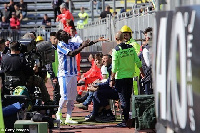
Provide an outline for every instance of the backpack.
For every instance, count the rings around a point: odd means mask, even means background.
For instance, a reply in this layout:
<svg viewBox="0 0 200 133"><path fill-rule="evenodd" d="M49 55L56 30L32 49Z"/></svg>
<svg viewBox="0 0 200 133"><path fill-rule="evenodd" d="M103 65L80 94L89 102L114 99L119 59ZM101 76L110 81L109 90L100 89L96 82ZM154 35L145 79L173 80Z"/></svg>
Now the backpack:
<svg viewBox="0 0 200 133"><path fill-rule="evenodd" d="M25 86L17 86L14 90L13 95L17 96L18 95L23 95L27 97L28 101L25 102L28 104L24 106L27 107L28 111L31 110L32 106L31 105L30 98L28 90Z"/></svg>

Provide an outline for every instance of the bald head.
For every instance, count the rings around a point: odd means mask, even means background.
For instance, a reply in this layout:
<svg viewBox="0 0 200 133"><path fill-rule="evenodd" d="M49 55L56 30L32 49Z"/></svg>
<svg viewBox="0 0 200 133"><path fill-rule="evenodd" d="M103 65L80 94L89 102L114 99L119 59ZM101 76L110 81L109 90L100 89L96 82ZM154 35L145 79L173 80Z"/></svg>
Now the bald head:
<svg viewBox="0 0 200 133"><path fill-rule="evenodd" d="M120 31L118 31L115 36L116 41L123 41L124 37L123 38L123 33Z"/></svg>

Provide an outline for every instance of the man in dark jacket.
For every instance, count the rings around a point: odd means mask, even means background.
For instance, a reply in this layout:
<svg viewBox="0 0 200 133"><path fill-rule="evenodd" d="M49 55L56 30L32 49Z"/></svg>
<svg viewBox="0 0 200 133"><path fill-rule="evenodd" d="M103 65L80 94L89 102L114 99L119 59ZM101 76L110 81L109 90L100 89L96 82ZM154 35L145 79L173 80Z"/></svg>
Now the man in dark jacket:
<svg viewBox="0 0 200 133"><path fill-rule="evenodd" d="M52 0L52 5L54 12L54 22L56 22L57 12L59 13L57 14L61 14L60 9L60 5L62 4L63 0Z"/></svg>

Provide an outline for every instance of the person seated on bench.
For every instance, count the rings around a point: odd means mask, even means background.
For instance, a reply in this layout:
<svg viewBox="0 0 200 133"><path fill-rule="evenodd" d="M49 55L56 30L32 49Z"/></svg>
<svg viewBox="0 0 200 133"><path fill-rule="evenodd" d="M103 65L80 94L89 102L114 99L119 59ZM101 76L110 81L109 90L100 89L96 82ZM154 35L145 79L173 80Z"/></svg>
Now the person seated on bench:
<svg viewBox="0 0 200 133"><path fill-rule="evenodd" d="M112 60L112 59L111 55L107 55L109 54L105 55L104 55L102 59L103 65L104 65L108 68L107 69L109 76L106 82L97 84L95 85L90 86L90 91L95 91L93 95L94 95L93 100L93 109L92 113L85 117L86 122L87 121L91 121L106 122L113 121L115 120L115 116L113 114L109 105L108 99L112 99L116 100L119 99L118 94L116 89L112 88L109 86L111 73L112 65L111 66ZM99 111L103 113L99 114ZM102 111L103 107L105 109Z"/></svg>
<svg viewBox="0 0 200 133"><path fill-rule="evenodd" d="M91 70L91 71L86 77L81 79L83 81L85 81L85 86L87 86L94 82L100 82L98 81L102 80L101 70L102 64L102 54L100 53L96 54L95 55L95 60L94 62L95 64ZM87 110L88 109L88 105L91 103L93 95L94 92L90 91L89 90L89 94L84 102L76 106L80 107L79 108Z"/></svg>

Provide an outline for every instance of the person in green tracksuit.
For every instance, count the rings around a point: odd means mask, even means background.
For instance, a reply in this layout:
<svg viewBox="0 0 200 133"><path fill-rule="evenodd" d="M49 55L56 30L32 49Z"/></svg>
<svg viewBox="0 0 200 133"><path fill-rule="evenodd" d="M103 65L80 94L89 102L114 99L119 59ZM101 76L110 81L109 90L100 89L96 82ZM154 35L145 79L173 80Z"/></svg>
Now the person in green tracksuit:
<svg viewBox="0 0 200 133"><path fill-rule="evenodd" d="M121 29L120 31L123 33L125 42L127 42L125 43L133 46L135 50L137 55L139 54L140 50L140 46L132 37L132 32L131 28L126 25L124 25ZM133 84L134 92L135 95L138 95L138 85L136 80L135 79L139 79L138 78L140 74L140 71L138 67L136 66L135 66L134 80Z"/></svg>
<svg viewBox="0 0 200 133"><path fill-rule="evenodd" d="M128 123L130 119L129 118L130 104L130 100L132 92L133 84L133 76L135 72L135 63L139 69L140 67L141 74L144 78L144 73L142 69L142 65L135 51L135 49L132 45L126 44L123 42L124 38L123 33L119 31L116 35L117 46L112 50L112 73L110 81L110 85L112 88L115 84L115 87L118 92L118 93L123 111L124 119L124 120L121 124L123 125Z"/></svg>

